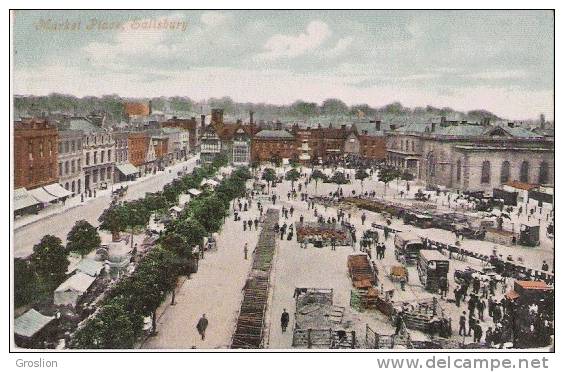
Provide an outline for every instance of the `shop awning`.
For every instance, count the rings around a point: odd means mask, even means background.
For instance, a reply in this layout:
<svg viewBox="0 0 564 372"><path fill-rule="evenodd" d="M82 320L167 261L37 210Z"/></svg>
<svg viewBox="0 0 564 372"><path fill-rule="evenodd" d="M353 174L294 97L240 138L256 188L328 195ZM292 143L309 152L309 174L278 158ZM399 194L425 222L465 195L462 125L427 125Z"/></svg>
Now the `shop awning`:
<svg viewBox="0 0 564 372"><path fill-rule="evenodd" d="M57 198L63 198L72 195L72 192L63 188L60 184L56 183L42 187L49 193Z"/></svg>
<svg viewBox="0 0 564 372"><path fill-rule="evenodd" d="M30 194L36 199L43 203L49 203L58 199L58 198L54 196L47 192L44 188L40 187L35 189L29 190Z"/></svg>
<svg viewBox="0 0 564 372"><path fill-rule="evenodd" d="M14 190L13 199L13 203L15 211L26 208L31 206L40 204L40 202L33 197L29 192L29 191L24 188L19 188Z"/></svg>
<svg viewBox="0 0 564 372"><path fill-rule="evenodd" d="M125 176L133 175L138 173L140 171L135 166L130 163L123 163L125 164L120 164L116 165L117 169Z"/></svg>

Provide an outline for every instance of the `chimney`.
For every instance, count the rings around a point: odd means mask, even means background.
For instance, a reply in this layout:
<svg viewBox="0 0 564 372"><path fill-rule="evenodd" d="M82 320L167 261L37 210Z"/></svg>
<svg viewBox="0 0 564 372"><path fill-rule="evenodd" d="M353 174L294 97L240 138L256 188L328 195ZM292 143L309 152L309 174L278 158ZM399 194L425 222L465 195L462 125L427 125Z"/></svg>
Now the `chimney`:
<svg viewBox="0 0 564 372"><path fill-rule="evenodd" d="M431 125L431 132L435 132L436 128L436 123L432 122ZM444 117L441 117L441 123L443 123L443 121Z"/></svg>
<svg viewBox="0 0 564 372"><path fill-rule="evenodd" d="M149 111L149 115L153 114L152 113L152 100L149 100L148 105Z"/></svg>
<svg viewBox="0 0 564 372"><path fill-rule="evenodd" d="M440 121L441 126L445 124L446 122L446 118L445 116L441 116Z"/></svg>
<svg viewBox="0 0 564 372"><path fill-rule="evenodd" d="M540 116L540 127L541 129L545 129L546 124L545 117L545 116L546 115L542 114Z"/></svg>
<svg viewBox="0 0 564 372"><path fill-rule="evenodd" d="M201 117L201 127L204 128L205 126L205 119L206 115L202 114Z"/></svg>
<svg viewBox="0 0 564 372"><path fill-rule="evenodd" d="M381 131L381 122L380 120L376 120L375 123L376 132L377 130L378 132Z"/></svg>
<svg viewBox="0 0 564 372"><path fill-rule="evenodd" d="M396 129L396 125L394 124L390 124L390 130L393 131Z"/></svg>
<svg viewBox="0 0 564 372"><path fill-rule="evenodd" d="M346 125L344 124L341 125L341 130L346 130Z"/></svg>
<svg viewBox="0 0 564 372"><path fill-rule="evenodd" d="M514 128L514 126L515 126L513 122L510 122L507 124L509 128Z"/></svg>
<svg viewBox="0 0 564 372"><path fill-rule="evenodd" d="M250 121L249 121L251 125L254 124L254 120L253 119L254 113L253 111L249 111Z"/></svg>
<svg viewBox="0 0 564 372"><path fill-rule="evenodd" d="M211 122L214 123L219 124L223 124L223 116L224 114L223 109L212 109L211 112Z"/></svg>

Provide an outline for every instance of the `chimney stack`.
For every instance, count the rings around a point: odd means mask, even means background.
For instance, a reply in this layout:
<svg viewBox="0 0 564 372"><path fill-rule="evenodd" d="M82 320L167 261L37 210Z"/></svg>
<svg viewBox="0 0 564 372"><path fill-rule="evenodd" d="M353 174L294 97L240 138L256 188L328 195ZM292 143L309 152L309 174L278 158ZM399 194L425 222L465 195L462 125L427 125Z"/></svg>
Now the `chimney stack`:
<svg viewBox="0 0 564 372"><path fill-rule="evenodd" d="M254 117L254 112L252 111L249 112L250 120L251 121L249 121L252 126L254 124L253 115Z"/></svg>
<svg viewBox="0 0 564 372"><path fill-rule="evenodd" d="M396 125L394 124L390 124L390 130L393 131L396 129Z"/></svg>
<svg viewBox="0 0 564 372"><path fill-rule="evenodd" d="M514 126L515 126L513 122L510 122L507 124L509 128L514 128Z"/></svg>
<svg viewBox="0 0 564 372"><path fill-rule="evenodd" d="M446 118L445 116L441 116L440 122L441 126L445 124L446 122Z"/></svg>
<svg viewBox="0 0 564 372"><path fill-rule="evenodd" d="M202 114L201 117L201 128L203 129L205 126L205 119L206 115Z"/></svg>
<svg viewBox="0 0 564 372"><path fill-rule="evenodd" d="M436 128L436 123L432 122L431 125L431 132L435 132ZM444 117L441 117L441 123L443 123L443 121Z"/></svg>
<svg viewBox="0 0 564 372"><path fill-rule="evenodd" d="M377 132L381 131L381 122L380 120L376 120L375 123L376 131L379 131Z"/></svg>
<svg viewBox="0 0 564 372"><path fill-rule="evenodd" d="M224 114L223 109L212 109L211 112L211 122L217 124L223 124L223 116Z"/></svg>
<svg viewBox="0 0 564 372"><path fill-rule="evenodd" d="M546 124L545 117L545 116L546 115L542 114L540 116L540 127L541 129L545 129Z"/></svg>

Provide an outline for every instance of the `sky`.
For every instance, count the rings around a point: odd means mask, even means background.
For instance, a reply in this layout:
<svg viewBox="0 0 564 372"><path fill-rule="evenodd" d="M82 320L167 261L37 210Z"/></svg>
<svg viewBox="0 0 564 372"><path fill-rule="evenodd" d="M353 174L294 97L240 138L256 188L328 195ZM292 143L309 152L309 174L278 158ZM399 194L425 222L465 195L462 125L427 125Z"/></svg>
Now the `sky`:
<svg viewBox="0 0 564 372"><path fill-rule="evenodd" d="M15 94L43 95L55 92L79 96L113 94L129 97L186 96L195 100L228 96L239 102L289 104L299 99L321 103L325 98L338 98L350 105L365 103L377 107L398 101L410 107L431 105L465 111L484 108L508 119L532 119L544 113L548 119L553 120L554 70L554 21L552 11L191 11L128 11L17 11L13 16L13 89Z"/></svg>

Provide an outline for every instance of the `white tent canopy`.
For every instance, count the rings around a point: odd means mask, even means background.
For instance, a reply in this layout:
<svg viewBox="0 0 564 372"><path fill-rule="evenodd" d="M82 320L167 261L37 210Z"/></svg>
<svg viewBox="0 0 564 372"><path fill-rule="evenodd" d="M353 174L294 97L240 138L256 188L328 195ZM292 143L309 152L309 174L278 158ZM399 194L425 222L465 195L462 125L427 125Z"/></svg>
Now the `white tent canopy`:
<svg viewBox="0 0 564 372"><path fill-rule="evenodd" d="M69 191L64 188L57 183L56 183L45 186L44 187L45 191L46 191L50 194L58 198L63 198L72 195L72 192Z"/></svg>
<svg viewBox="0 0 564 372"><path fill-rule="evenodd" d="M25 188L19 188L14 191L13 196L13 200L14 210L18 210L26 208L35 205L40 204L40 202L33 197Z"/></svg>
<svg viewBox="0 0 564 372"><path fill-rule="evenodd" d="M189 188L188 193L194 196L197 196L201 194L203 192L197 189L190 189Z"/></svg>
<svg viewBox="0 0 564 372"><path fill-rule="evenodd" d="M96 278L82 272L78 272L60 285L54 292L54 304L58 306L61 305L68 305L75 306L81 296L87 292Z"/></svg>
<svg viewBox="0 0 564 372"><path fill-rule="evenodd" d="M49 203L58 199L54 196L46 191L41 187L35 189L29 190L30 194L36 199L40 201L42 203Z"/></svg>
<svg viewBox="0 0 564 372"><path fill-rule="evenodd" d="M40 331L52 321L56 318L52 316L47 316L43 315L34 309L31 309L19 317L15 319L14 324L14 333L19 336L30 338L32 337Z"/></svg>

